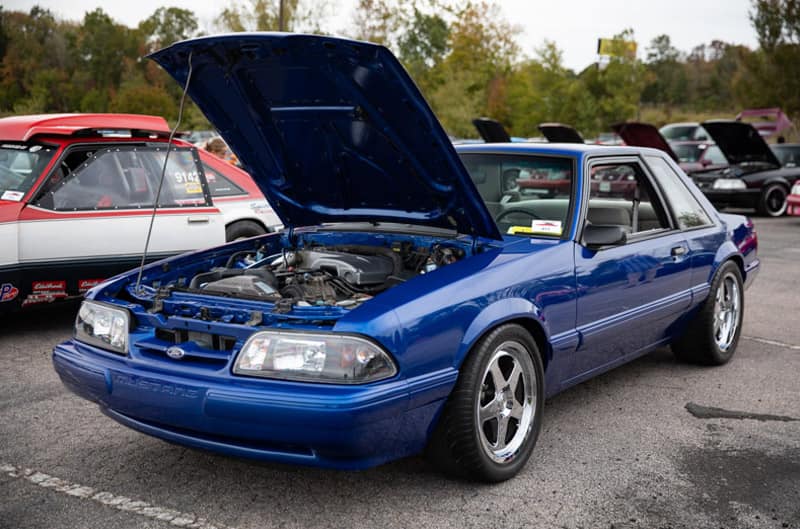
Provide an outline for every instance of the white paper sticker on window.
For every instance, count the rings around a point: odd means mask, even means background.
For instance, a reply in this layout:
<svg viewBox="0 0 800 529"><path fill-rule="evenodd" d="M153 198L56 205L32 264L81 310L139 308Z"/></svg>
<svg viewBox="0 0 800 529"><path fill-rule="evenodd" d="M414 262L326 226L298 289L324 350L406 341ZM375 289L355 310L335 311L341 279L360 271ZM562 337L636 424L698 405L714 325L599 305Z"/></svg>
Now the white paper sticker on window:
<svg viewBox="0 0 800 529"><path fill-rule="evenodd" d="M9 201L13 201L17 202L22 200L24 196L24 192L18 191L6 190L0 197L0 199Z"/></svg>

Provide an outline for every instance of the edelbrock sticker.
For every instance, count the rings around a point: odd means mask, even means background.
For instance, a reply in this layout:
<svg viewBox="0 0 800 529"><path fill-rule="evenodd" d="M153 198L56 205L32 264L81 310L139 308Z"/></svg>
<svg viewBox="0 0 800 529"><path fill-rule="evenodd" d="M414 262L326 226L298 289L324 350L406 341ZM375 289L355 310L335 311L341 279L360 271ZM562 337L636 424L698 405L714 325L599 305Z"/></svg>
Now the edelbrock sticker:
<svg viewBox="0 0 800 529"><path fill-rule="evenodd" d="M103 279L80 279L78 285L79 293L83 293L103 282Z"/></svg>

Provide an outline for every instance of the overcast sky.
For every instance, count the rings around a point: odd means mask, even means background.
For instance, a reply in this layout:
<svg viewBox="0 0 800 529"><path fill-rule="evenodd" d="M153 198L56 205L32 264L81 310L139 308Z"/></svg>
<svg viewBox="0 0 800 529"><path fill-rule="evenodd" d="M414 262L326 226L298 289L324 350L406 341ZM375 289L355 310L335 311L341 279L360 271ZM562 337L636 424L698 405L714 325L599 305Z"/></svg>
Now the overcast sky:
<svg viewBox="0 0 800 529"><path fill-rule="evenodd" d="M499 0L506 17L523 28L520 43L525 54L532 55L545 39L555 41L564 54L565 65L577 72L596 60L597 37L610 37L626 28L633 28L639 45L639 56L644 58L644 50L654 36L668 33L677 49L688 51L696 45L716 39L756 47L755 35L748 18L750 0L534 0ZM229 3L210 3L194 0L138 0L134 1L86 0L11 0L5 2L3 9L28 11L35 3L48 8L61 18L80 20L86 11L101 7L116 20L133 27L162 5L193 9L206 32L213 32L215 15ZM336 7L336 14L327 26L334 33L343 33L349 26L355 0L330 1Z"/></svg>

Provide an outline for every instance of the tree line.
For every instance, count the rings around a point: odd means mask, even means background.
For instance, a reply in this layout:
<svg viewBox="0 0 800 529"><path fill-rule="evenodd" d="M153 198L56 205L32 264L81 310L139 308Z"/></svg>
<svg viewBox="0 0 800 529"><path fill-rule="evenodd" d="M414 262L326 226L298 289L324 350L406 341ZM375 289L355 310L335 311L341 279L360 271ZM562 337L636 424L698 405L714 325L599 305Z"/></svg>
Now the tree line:
<svg viewBox="0 0 800 529"><path fill-rule="evenodd" d="M505 19L494 0L359 0L351 18L349 36L387 45L404 64L450 134L461 137L475 136L470 120L485 115L502 121L515 136L537 136L536 124L546 121L570 123L589 137L607 129L611 123L638 118L660 124L671 121L731 116L742 107L780 106L791 116L800 115L800 0L753 0L749 16L760 46L756 49L715 40L682 52L674 47L668 35L660 35L647 44L637 58L621 52L578 73L564 66L562 53L555 42L545 41L528 57L517 43L522 29ZM218 31L276 31L282 21L288 31L330 33L332 4L310 0L284 0L284 13L279 13L278 0L235 0L220 12L212 29L203 31L193 11L174 7L161 7L133 28L118 23L100 8L85 13L82 20L62 20L38 6L28 12L0 10L0 115L54 112L123 112L157 114L175 120L181 89L154 63L144 58L148 53L182 39ZM203 128L209 126L200 112L191 104L184 121L184 128ZM636 38L634 30L621 28L618 45Z"/></svg>

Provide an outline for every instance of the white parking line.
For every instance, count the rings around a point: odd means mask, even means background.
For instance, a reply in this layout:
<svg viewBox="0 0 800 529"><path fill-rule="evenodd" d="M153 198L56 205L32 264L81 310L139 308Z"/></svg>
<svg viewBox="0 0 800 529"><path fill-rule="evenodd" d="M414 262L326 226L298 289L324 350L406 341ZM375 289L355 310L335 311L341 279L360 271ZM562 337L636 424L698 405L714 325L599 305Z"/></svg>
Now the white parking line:
<svg viewBox="0 0 800 529"><path fill-rule="evenodd" d="M800 350L800 345L795 345L782 342L774 340L757 337L743 335L742 338L753 341L761 343L790 349L791 350Z"/></svg>
<svg viewBox="0 0 800 529"><path fill-rule="evenodd" d="M163 521L177 527L189 529L234 529L228 526L211 523L204 519L191 514L156 506L149 503L103 491L99 491L91 487L68 481L45 473L0 462L0 472L13 478L26 480L41 487L74 497L95 502L123 511Z"/></svg>

